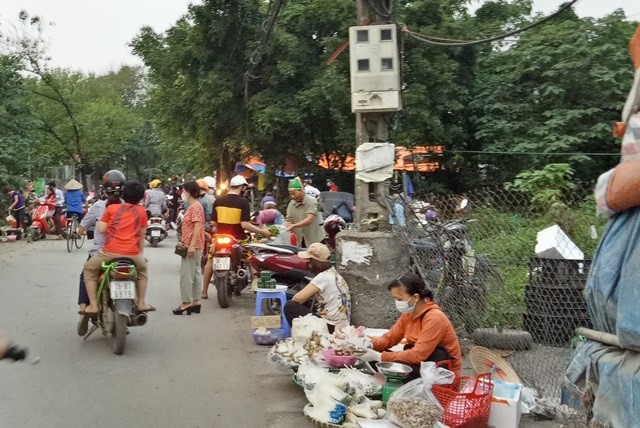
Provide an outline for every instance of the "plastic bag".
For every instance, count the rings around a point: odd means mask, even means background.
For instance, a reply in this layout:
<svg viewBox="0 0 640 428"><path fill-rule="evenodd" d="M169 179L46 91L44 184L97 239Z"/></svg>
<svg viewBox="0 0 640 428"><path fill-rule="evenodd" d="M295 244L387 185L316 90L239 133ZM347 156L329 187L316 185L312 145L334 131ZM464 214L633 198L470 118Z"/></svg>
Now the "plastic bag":
<svg viewBox="0 0 640 428"><path fill-rule="evenodd" d="M311 338L313 332L315 331L324 336L328 336L329 334L327 324L325 320L310 314L303 317L294 318L292 322L292 332L291 336L294 340L304 342Z"/></svg>
<svg viewBox="0 0 640 428"><path fill-rule="evenodd" d="M435 362L422 362L420 369L421 377L409 382L393 392L387 404L387 411L386 418L391 422L403 428L416 428L436 426L443 411L442 407L431 391L432 384L451 384L455 378L455 374L448 370L436 366Z"/></svg>

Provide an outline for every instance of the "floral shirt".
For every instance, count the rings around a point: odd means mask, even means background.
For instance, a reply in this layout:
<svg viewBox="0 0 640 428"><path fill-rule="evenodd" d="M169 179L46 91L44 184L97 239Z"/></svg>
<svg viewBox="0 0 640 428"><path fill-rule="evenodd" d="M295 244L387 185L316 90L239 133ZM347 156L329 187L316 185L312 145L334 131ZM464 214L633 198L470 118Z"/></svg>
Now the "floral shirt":
<svg viewBox="0 0 640 428"><path fill-rule="evenodd" d="M181 243L187 247L190 245L194 230L195 223L200 222L203 226L200 235L196 242L195 250L204 250L204 209L201 203L194 203L189 206L182 221L182 228Z"/></svg>
<svg viewBox="0 0 640 428"><path fill-rule="evenodd" d="M349 287L343 277L332 267L322 272L313 278L311 284L315 285L320 291L317 296L316 302L318 315L323 318L331 325L336 325L342 321L350 323L351 309L351 299Z"/></svg>

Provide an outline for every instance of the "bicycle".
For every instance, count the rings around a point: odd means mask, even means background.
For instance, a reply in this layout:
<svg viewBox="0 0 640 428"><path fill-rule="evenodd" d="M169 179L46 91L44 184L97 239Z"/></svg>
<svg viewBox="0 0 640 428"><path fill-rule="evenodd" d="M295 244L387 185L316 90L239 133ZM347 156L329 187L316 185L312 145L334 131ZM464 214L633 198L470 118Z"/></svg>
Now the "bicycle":
<svg viewBox="0 0 640 428"><path fill-rule="evenodd" d="M79 250L83 245L85 237L80 235L76 232L79 226L78 215L74 214L67 220L66 233L67 249L70 253L74 246Z"/></svg>

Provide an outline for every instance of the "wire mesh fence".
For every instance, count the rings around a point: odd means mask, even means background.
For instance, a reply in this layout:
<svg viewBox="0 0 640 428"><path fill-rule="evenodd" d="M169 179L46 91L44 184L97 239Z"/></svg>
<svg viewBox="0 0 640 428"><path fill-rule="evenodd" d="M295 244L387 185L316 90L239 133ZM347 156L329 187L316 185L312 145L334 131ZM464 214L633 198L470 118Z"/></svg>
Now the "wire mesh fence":
<svg viewBox="0 0 640 428"><path fill-rule="evenodd" d="M473 344L500 350L516 371L525 385L534 388L557 413L571 415L571 410L561 404L561 385L565 369L568 365L575 328L582 326L589 327L589 320L582 292L589 271L590 261L606 222L595 217L595 206L589 187L563 196L562 201L549 201L548 206L532 205L527 195L494 187L459 196L428 196L410 201L398 195L388 197L388 205L395 233L407 246L410 252L412 268L433 288L436 300L448 316L461 338ZM538 233L544 230L544 234L538 243Z"/></svg>

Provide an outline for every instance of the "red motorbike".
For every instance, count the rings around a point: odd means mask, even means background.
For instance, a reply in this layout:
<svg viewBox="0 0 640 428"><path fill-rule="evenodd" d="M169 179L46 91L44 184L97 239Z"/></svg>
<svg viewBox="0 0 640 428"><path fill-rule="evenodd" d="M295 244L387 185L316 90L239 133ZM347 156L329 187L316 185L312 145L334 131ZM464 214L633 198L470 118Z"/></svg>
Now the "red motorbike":
<svg viewBox="0 0 640 428"><path fill-rule="evenodd" d="M55 204L55 195L52 197L48 197L45 201L39 200L35 200L35 207L31 215L31 222L27 237L28 242L35 241L45 238L47 234L51 233L54 228L53 217L56 207ZM64 215L60 214L59 217L59 224L62 231L66 228L66 219Z"/></svg>
<svg viewBox="0 0 640 428"><path fill-rule="evenodd" d="M244 251L238 240L231 235L217 234L213 236L211 244L213 247L213 271L212 281L216 287L218 303L223 308L229 307L233 294L239 296L241 292L248 284L249 273L244 258Z"/></svg>

